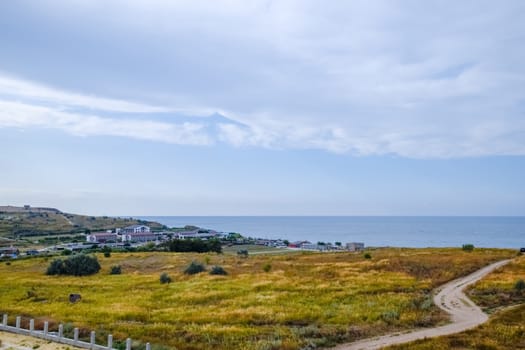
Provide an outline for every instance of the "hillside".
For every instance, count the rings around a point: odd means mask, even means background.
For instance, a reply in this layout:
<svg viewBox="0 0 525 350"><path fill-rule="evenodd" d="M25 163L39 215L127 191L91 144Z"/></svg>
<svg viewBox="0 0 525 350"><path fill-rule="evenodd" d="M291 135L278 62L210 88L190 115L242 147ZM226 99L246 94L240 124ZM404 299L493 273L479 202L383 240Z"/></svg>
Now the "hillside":
<svg viewBox="0 0 525 350"><path fill-rule="evenodd" d="M137 224L146 224L154 230L161 229L165 226L158 223L129 218L125 218L102 216L89 216L66 213L54 208L23 207L7 206L0 206L0 237L6 237L10 238L30 236L83 233L87 231L104 230L127 226Z"/></svg>

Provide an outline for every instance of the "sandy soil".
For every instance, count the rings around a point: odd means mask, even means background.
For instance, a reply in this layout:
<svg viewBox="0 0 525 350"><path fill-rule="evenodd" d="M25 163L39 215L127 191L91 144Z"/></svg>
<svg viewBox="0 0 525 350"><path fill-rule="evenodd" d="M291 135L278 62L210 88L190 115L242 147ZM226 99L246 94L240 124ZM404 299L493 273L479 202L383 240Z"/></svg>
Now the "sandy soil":
<svg viewBox="0 0 525 350"><path fill-rule="evenodd" d="M465 287L476 282L494 270L508 263L511 260L504 260L485 267L467 276L455 280L439 288L437 293L434 298L434 303L443 310L450 314L452 323L439 327L425 329L404 333L397 333L369 339L365 339L357 342L339 345L333 350L368 350L379 349L386 346L408 342L419 339L427 338L456 333L475 327L487 321L489 317L463 293Z"/></svg>
<svg viewBox="0 0 525 350"><path fill-rule="evenodd" d="M7 332L0 331L0 350L14 349L15 350L50 350L81 349L69 345L56 343L45 340L28 336L19 335Z"/></svg>

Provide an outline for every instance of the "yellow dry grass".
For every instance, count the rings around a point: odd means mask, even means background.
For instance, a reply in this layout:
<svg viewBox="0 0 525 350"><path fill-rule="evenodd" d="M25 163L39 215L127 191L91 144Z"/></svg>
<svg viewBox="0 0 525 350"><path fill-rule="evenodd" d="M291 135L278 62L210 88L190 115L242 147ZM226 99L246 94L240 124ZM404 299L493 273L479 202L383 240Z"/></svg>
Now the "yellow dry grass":
<svg viewBox="0 0 525 350"><path fill-rule="evenodd" d="M46 276L45 271L51 259L41 258L22 260L0 265L0 311L11 315L10 323L16 314L37 318L37 325L45 321L70 323L87 330L96 330L101 337L111 332L117 339L131 338L172 348L187 349L298 349L308 344L325 345L394 330L434 324L443 320L443 315L429 303L428 293L433 286L464 274L496 260L511 256L513 252L506 250L477 249L470 254L457 249L381 249L372 251L372 260L364 259L361 254L343 253L309 253L270 255L253 255L246 259L228 255L160 253L114 253L108 258L98 255L103 269L96 275L84 277ZM223 267L229 274L225 276L213 276L206 273L189 276L181 272L193 260ZM80 293L83 299L74 305L68 302L69 293ZM160 284L159 277L165 271L174 281L169 284ZM122 266L122 275L108 275L112 265ZM265 273L264 266L269 264L272 268Z"/></svg>

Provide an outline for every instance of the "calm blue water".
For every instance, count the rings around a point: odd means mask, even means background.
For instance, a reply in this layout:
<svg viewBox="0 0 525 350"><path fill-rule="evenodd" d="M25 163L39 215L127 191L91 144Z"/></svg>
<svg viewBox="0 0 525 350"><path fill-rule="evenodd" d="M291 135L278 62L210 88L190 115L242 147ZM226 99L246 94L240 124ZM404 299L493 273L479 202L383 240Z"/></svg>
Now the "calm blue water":
<svg viewBox="0 0 525 350"><path fill-rule="evenodd" d="M368 246L429 247L450 247L470 243L478 247L516 248L525 246L525 217L317 217L241 216L148 216L139 218L159 222L170 227L182 227L186 225L193 225L225 232L238 232L246 236L264 238L280 238L292 241L301 240L332 242L350 242L354 241L363 242Z"/></svg>

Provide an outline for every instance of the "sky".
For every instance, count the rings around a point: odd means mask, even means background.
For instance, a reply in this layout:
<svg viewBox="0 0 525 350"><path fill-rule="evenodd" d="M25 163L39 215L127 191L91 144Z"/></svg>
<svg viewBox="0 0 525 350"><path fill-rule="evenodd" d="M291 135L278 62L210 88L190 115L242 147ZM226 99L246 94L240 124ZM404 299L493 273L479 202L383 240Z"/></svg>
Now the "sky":
<svg viewBox="0 0 525 350"><path fill-rule="evenodd" d="M525 4L522 0L484 1L309 1L220 0L216 1L111 0L29 1L0 1L0 205L25 205L55 207L64 211L97 215L525 215Z"/></svg>

